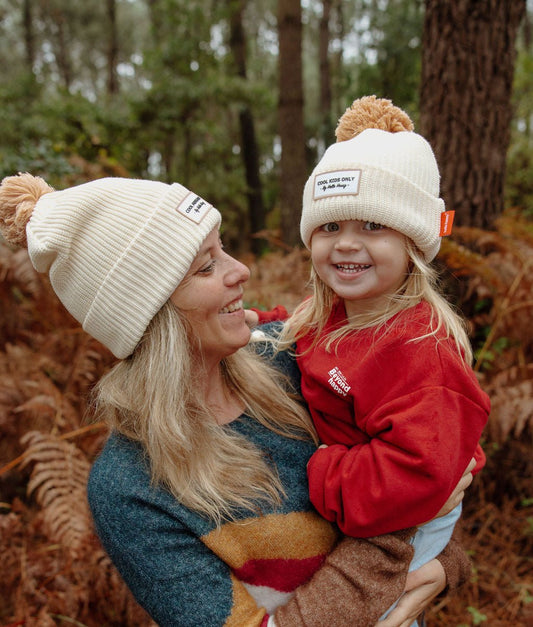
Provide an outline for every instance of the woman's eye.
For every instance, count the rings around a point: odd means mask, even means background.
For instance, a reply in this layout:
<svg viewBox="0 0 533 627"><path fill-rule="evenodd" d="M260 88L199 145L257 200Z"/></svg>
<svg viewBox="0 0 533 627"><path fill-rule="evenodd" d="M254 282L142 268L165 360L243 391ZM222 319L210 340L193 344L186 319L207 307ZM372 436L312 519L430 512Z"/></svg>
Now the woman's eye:
<svg viewBox="0 0 533 627"><path fill-rule="evenodd" d="M367 230L372 231L385 229L386 227L378 223L372 222L366 222L364 227L366 231Z"/></svg>
<svg viewBox="0 0 533 627"><path fill-rule="evenodd" d="M211 273L214 269L216 263L214 259L207 264L198 270L198 274L207 274Z"/></svg>
<svg viewBox="0 0 533 627"><path fill-rule="evenodd" d="M323 231L328 232L335 232L339 230L339 224L335 222L330 222L332 223L327 223L325 224L321 227Z"/></svg>

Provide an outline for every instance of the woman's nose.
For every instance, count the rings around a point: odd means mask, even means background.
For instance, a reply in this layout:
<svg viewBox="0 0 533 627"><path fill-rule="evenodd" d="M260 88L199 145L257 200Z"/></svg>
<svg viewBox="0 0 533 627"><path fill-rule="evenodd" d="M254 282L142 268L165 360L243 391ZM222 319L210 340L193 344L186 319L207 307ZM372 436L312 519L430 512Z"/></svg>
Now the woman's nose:
<svg viewBox="0 0 533 627"><path fill-rule="evenodd" d="M226 271L226 282L228 285L232 285L245 282L249 279L250 275L250 271L247 266L236 259L228 255L227 262L228 260L228 265Z"/></svg>

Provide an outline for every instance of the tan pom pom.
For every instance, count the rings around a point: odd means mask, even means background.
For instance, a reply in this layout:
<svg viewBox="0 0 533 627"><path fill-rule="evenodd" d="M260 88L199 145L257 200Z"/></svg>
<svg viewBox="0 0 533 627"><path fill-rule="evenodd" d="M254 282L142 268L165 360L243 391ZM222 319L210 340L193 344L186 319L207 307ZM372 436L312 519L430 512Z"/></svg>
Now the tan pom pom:
<svg viewBox="0 0 533 627"><path fill-rule="evenodd" d="M414 126L408 115L401 109L392 104L391 100L379 99L372 95L355 100L340 118L335 133L338 142L345 141L351 139L365 130L371 128L387 131L392 133L404 131L414 131Z"/></svg>
<svg viewBox="0 0 533 627"><path fill-rule="evenodd" d="M19 246L26 246L26 225L32 214L35 205L41 196L54 190L42 178L34 176L28 173L22 173L4 178L0 186L0 230L7 241L12 244Z"/></svg>

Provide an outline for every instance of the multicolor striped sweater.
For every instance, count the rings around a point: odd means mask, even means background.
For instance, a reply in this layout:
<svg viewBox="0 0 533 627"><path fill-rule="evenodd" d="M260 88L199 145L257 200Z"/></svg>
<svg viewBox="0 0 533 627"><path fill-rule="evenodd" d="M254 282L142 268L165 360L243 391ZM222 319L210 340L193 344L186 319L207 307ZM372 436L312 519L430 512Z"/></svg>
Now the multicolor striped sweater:
<svg viewBox="0 0 533 627"><path fill-rule="evenodd" d="M276 465L288 496L279 510L263 508L263 516L243 512L238 521L224 524L219 528L206 518L184 507L165 489L151 485L147 464L140 445L118 435L112 435L92 469L89 485L89 499L98 534L112 560L139 602L160 625L226 626L262 625L269 615L297 586L306 581L321 564L336 540L335 529L313 511L308 498L305 465L314 448L310 443L293 440L274 434L249 417L244 416L227 427L243 434L263 449Z"/></svg>

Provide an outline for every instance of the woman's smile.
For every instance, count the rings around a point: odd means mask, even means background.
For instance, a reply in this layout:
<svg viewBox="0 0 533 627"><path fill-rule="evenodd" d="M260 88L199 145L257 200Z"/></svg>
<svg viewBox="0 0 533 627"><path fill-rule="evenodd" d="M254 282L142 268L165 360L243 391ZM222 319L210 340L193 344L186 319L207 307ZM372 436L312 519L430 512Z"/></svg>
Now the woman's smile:
<svg viewBox="0 0 533 627"><path fill-rule="evenodd" d="M226 314L233 313L240 310L243 310L243 303L242 299L238 299L223 307L220 311L221 314Z"/></svg>

